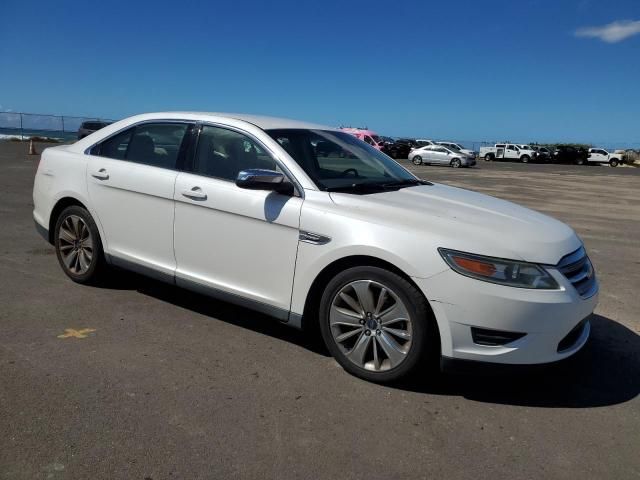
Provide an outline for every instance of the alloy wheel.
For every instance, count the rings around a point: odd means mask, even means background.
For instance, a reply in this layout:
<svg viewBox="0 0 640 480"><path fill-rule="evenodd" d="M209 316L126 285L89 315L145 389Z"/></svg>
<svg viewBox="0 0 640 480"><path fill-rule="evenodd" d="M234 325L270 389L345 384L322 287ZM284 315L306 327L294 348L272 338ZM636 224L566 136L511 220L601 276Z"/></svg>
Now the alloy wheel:
<svg viewBox="0 0 640 480"><path fill-rule="evenodd" d="M68 271L75 275L83 275L89 270L94 253L94 244L92 235L89 227L83 219L76 215L69 215L64 220L60 226L58 234L59 246L60 255L64 264Z"/></svg>
<svg viewBox="0 0 640 480"><path fill-rule="evenodd" d="M359 367L367 370L379 372L395 368L404 362L411 347L413 330L412 323L408 310L403 302L395 292L387 286L371 280L356 280L342 287L335 296L331 305L329 317L330 330L334 341L346 358Z"/></svg>

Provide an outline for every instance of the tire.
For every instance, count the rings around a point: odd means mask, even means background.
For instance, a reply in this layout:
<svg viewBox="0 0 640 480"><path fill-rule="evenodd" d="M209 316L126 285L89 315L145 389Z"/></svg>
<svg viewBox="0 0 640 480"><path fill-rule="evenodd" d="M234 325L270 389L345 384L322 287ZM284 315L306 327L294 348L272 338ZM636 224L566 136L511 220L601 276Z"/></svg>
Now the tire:
<svg viewBox="0 0 640 480"><path fill-rule="evenodd" d="M488 153L484 156L484 160L488 162L493 161L494 158L492 154Z"/></svg>
<svg viewBox="0 0 640 480"><path fill-rule="evenodd" d="M416 165L422 165L422 160L420 156L414 156L412 160L412 163Z"/></svg>
<svg viewBox="0 0 640 480"><path fill-rule="evenodd" d="M75 282L83 284L95 283L102 275L106 267L102 245L97 227L92 217L86 209L77 205L73 205L64 209L56 220L54 232L54 244L58 260L65 274Z"/></svg>
<svg viewBox="0 0 640 480"><path fill-rule="evenodd" d="M326 286L321 299L319 311L320 330L324 341L330 353L346 371L358 377L375 382L392 382L408 375L429 356L439 356L439 337L436 325L425 298L417 288L399 275L381 268L369 266L348 268L336 275ZM387 293L383 297L383 304L378 305L384 288ZM382 315L376 317L377 311L386 312L387 319ZM387 321L386 326L381 323Z"/></svg>
<svg viewBox="0 0 640 480"><path fill-rule="evenodd" d="M614 158L610 160L609 163L611 167L617 167L619 164L619 160L615 158Z"/></svg>
<svg viewBox="0 0 640 480"><path fill-rule="evenodd" d="M522 163L529 163L530 159L531 158L527 155L523 155L520 159Z"/></svg>
<svg viewBox="0 0 640 480"><path fill-rule="evenodd" d="M586 162L586 160L582 158L578 158L575 163L578 165L584 165Z"/></svg>
<svg viewBox="0 0 640 480"><path fill-rule="evenodd" d="M453 168L459 168L461 165L461 163L459 159L455 158L452 161L451 159L450 166Z"/></svg>

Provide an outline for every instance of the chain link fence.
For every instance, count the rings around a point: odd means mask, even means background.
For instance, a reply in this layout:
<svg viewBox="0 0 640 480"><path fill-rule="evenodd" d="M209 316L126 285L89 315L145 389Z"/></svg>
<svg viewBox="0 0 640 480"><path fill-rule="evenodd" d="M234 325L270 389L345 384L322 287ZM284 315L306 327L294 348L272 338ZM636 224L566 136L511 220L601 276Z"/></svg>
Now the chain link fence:
<svg viewBox="0 0 640 480"><path fill-rule="evenodd" d="M34 137L47 138L64 142L75 140L80 126L84 121L101 121L110 122L114 120L94 117L67 116L12 112L0 112L0 140L14 138L22 140ZM505 143L505 139L497 140L461 140L453 138L440 140L452 142L477 152L482 146L491 146L497 143ZM640 155L640 142L619 143L596 143L591 146L606 149L610 151L619 150L633 150L637 151L636 155ZM529 142L533 145L554 145L563 142ZM519 142L523 145L528 142Z"/></svg>
<svg viewBox="0 0 640 480"><path fill-rule="evenodd" d="M63 116L14 112L0 112L0 139L11 139L13 138L23 140L35 137L44 138L66 142L77 138L77 132L83 122L88 121L101 121L112 122L113 120L94 117Z"/></svg>

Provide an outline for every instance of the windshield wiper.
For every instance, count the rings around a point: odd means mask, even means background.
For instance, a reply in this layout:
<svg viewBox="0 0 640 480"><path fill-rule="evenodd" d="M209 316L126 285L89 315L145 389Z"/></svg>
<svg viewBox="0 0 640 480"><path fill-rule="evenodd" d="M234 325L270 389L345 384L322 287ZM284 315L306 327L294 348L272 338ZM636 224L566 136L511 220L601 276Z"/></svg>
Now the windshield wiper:
<svg viewBox="0 0 640 480"><path fill-rule="evenodd" d="M431 185L431 183L416 179L406 179L395 182L381 183L362 183L325 188L327 192L337 192L363 194L375 193L407 187L421 185Z"/></svg>
<svg viewBox="0 0 640 480"><path fill-rule="evenodd" d="M385 183L381 185L386 189L389 188L399 188L412 186L423 185L431 185L431 183L416 179L405 179L400 181Z"/></svg>
<svg viewBox="0 0 640 480"><path fill-rule="evenodd" d="M331 187L327 187L325 190L328 192L333 192L352 193L363 194L381 192L385 190L384 184L376 183L358 183L356 184L346 185Z"/></svg>

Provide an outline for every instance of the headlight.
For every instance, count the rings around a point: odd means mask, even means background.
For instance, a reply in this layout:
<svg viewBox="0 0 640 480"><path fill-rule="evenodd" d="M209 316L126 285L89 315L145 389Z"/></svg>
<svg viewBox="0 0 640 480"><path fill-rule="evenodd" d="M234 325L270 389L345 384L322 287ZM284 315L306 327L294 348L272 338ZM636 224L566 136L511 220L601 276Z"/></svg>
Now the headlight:
<svg viewBox="0 0 640 480"><path fill-rule="evenodd" d="M533 289L558 289L559 285L551 275L542 267L535 264L482 256L458 251L439 248L439 252L447 264L457 273L480 280L508 286Z"/></svg>

